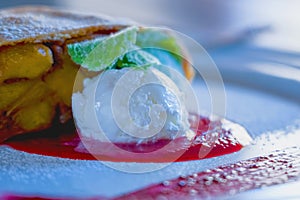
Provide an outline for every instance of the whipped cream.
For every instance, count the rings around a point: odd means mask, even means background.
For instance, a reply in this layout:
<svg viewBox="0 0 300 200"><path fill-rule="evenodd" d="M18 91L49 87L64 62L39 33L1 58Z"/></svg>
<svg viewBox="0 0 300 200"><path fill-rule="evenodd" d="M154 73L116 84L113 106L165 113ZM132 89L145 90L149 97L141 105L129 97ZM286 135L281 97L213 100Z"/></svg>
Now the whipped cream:
<svg viewBox="0 0 300 200"><path fill-rule="evenodd" d="M116 69L107 70L93 78L86 78L84 82L84 88L82 92L74 93L72 97L73 115L78 129L82 136L102 141L110 141L116 143L127 143L134 142L139 143L161 139L173 139L184 136L190 133L188 118L188 112L186 108L184 94L168 76L153 67L149 67L144 69L138 68L134 69L130 68Z"/></svg>

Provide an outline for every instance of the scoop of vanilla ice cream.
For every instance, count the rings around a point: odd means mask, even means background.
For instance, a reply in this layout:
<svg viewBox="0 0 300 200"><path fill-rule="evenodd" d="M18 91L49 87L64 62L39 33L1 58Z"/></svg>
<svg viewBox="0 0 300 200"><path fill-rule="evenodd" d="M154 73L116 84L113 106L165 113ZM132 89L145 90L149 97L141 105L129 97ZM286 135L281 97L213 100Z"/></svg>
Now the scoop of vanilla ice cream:
<svg viewBox="0 0 300 200"><path fill-rule="evenodd" d="M118 70L107 70L92 79L85 79L83 93L74 93L72 98L73 114L75 119L76 125L82 136L98 140L116 142L125 143L134 142L138 143L160 139L173 139L177 137L184 137L189 130L188 113L185 106L184 98L184 94L168 76L153 67L146 68L125 68Z"/></svg>

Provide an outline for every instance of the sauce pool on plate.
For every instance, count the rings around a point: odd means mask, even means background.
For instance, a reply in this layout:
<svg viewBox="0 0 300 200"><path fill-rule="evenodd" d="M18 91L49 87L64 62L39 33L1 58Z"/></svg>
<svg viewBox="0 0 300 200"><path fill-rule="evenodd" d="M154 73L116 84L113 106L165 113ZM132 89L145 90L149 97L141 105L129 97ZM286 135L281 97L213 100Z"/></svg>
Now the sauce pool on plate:
<svg viewBox="0 0 300 200"><path fill-rule="evenodd" d="M251 141L251 139L246 131L241 126L226 120L212 121L208 118L194 115L192 117L191 129L195 131L196 136L190 140L182 138L177 138L173 140L160 139L154 142L143 143L139 144L133 143L107 143L93 140L90 145L101 149L96 155L91 153L81 140L72 123L58 130L55 127L46 131L31 134L12 138L4 142L3 145L7 145L15 149L26 152L36 154L63 158L87 160L97 160L123 162L160 162L185 161L196 160L214 157L239 151L243 146ZM123 151L109 151L110 144ZM159 150L168 145L171 146L171 150L161 151Z"/></svg>

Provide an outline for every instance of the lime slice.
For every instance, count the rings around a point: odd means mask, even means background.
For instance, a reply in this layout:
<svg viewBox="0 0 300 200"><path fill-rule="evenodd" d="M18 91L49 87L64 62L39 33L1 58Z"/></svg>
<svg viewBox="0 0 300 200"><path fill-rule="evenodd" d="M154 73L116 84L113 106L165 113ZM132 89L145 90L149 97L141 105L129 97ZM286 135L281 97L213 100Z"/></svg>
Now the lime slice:
<svg viewBox="0 0 300 200"><path fill-rule="evenodd" d="M99 37L95 39L72 44L68 44L67 46L68 50L68 53L73 61L78 64L82 64L84 60L93 49L99 45L101 41L105 39L108 36L102 36L104 37Z"/></svg>
<svg viewBox="0 0 300 200"><path fill-rule="evenodd" d="M155 51L159 52L158 49L168 52L179 61L181 61L182 51L181 45L179 43L177 38L176 37L166 30L157 28L144 28L146 29L141 29L138 33L137 38L136 45L142 48L147 48L150 53L157 52Z"/></svg>
<svg viewBox="0 0 300 200"><path fill-rule="evenodd" d="M71 44L68 45L68 52L74 62L91 71L101 71L117 62L118 58L123 56L127 52L134 48L134 45L136 42L138 27L130 27L109 36L87 41Z"/></svg>

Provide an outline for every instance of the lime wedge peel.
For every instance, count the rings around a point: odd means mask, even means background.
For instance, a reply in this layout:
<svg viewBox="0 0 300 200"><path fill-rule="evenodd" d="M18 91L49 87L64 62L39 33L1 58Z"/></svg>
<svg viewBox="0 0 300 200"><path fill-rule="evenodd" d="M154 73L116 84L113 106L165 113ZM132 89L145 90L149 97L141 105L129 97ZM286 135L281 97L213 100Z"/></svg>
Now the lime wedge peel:
<svg viewBox="0 0 300 200"><path fill-rule="evenodd" d="M175 35L171 34L173 33L167 29L159 28L141 28L138 33L137 38L136 45L140 47L141 48L145 48L150 50L155 49L159 49L169 53L169 54L173 55L173 57L179 61L181 61L181 55L183 54L182 50L182 46L180 45L178 40Z"/></svg>
<svg viewBox="0 0 300 200"><path fill-rule="evenodd" d="M152 49L163 49L169 52L172 57L180 63L181 63L181 57L180 57L182 49L177 40L170 32L159 28L140 28L133 26L122 30L116 33L91 40L70 44L67 45L69 55L74 62L91 71L101 71L107 69L120 69L124 67L144 67L154 64L160 64L160 57L161 51L157 51ZM145 48L145 50L141 49Z"/></svg>
<svg viewBox="0 0 300 200"><path fill-rule="evenodd" d="M109 36L101 38L94 40L87 41L71 44L68 45L68 52L74 62L91 71L101 71L105 69L110 66L114 65L120 57L124 56L127 52L133 50L135 46L137 35L138 27L129 27Z"/></svg>
<svg viewBox="0 0 300 200"><path fill-rule="evenodd" d="M73 61L77 64L82 64L84 60L92 50L104 40L107 36L103 37L100 37L92 40L92 41L90 40L67 45L68 51L68 53Z"/></svg>

